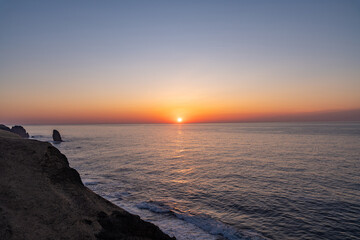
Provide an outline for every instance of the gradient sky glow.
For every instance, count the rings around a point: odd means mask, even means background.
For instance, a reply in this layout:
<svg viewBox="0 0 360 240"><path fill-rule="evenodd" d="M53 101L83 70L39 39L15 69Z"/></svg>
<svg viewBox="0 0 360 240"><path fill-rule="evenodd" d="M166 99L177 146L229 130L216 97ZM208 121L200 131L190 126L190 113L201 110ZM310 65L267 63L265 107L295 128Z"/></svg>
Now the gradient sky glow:
<svg viewBox="0 0 360 240"><path fill-rule="evenodd" d="M300 120L308 114L332 111L346 113L350 120L352 111L359 119L360 99L360 1L251 1L78 1L0 1L0 123L19 124L41 123L171 123L182 117L184 122L212 122L278 120ZM345 120L339 115L331 115L328 120Z"/></svg>

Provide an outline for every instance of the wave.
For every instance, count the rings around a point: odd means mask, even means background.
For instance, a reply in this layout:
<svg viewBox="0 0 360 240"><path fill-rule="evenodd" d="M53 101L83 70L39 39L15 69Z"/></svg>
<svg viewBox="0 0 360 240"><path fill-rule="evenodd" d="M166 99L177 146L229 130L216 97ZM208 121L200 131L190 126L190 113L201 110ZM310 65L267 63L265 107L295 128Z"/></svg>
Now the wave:
<svg viewBox="0 0 360 240"><path fill-rule="evenodd" d="M102 184L102 182L100 181L98 181L94 179L83 178L82 181L84 184L84 185L88 186Z"/></svg>
<svg viewBox="0 0 360 240"><path fill-rule="evenodd" d="M194 214L187 212L181 212L180 210L172 208L169 204L159 201L149 201L147 202L142 202L135 205L139 209L143 209L148 210L154 213L171 215L177 218L186 222L194 225L206 232L212 235L220 237L219 239L236 240L264 240L268 238L266 238L259 234L251 231L239 230L232 226L224 223L215 219L208 215L204 214Z"/></svg>
<svg viewBox="0 0 360 240"><path fill-rule="evenodd" d="M166 213L173 214L170 207L165 204L161 202L150 201L148 202L142 202L136 205L137 208L142 209L146 209L151 211L155 213Z"/></svg>

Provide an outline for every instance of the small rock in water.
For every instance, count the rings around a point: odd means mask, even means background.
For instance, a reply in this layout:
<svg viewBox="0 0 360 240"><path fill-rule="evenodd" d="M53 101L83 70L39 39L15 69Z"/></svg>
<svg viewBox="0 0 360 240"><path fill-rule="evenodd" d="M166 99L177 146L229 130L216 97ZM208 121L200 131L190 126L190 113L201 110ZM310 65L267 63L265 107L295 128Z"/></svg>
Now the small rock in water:
<svg viewBox="0 0 360 240"><path fill-rule="evenodd" d="M54 141L58 142L62 142L62 139L60 134L59 131L55 130L53 130L53 132L52 136Z"/></svg>
<svg viewBox="0 0 360 240"><path fill-rule="evenodd" d="M11 128L11 132L12 132L19 135L20 136L24 138L29 138L29 134L26 131L22 126L14 126Z"/></svg>

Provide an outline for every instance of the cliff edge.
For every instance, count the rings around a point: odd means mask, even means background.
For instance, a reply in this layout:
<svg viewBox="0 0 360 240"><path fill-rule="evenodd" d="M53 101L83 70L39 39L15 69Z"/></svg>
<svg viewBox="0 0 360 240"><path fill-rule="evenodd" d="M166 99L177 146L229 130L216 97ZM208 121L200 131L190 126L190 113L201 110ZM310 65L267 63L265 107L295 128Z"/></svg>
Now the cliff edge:
<svg viewBox="0 0 360 240"><path fill-rule="evenodd" d="M34 140L24 139L12 133L0 130L0 239L8 240L27 239L92 239L113 240L117 239L146 240L154 239L161 240L175 239L165 234L156 226L142 220L137 216L129 213L96 194L84 186L77 171L70 167L66 157L58 149L47 143Z"/></svg>

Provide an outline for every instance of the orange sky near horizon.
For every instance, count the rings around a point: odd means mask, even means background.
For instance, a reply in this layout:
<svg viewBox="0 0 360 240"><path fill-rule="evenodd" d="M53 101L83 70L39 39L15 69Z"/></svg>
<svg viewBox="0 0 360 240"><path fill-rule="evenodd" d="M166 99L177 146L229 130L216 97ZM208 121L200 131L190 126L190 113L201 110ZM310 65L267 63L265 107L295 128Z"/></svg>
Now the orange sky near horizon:
<svg viewBox="0 0 360 240"><path fill-rule="evenodd" d="M320 74L312 76L295 76L291 71L286 74L263 69L261 73L254 72L250 70L240 72L236 75L220 73L209 68L189 73L187 68L182 72L164 71L158 74L156 79L146 78L141 74L124 75L121 71L108 72L104 75L94 74L92 70L71 76L61 75L53 76L49 73L36 73L32 75L16 76L17 79L28 78L23 82L14 81L5 88L0 89L0 106L1 112L0 121L7 123L23 123L28 124L45 123L174 123L178 117L183 118L183 123L204 122L260 121L273 116L282 116L323 111L339 111L360 109L360 98L358 91L360 84L356 81L357 75L346 75L347 82L340 81L346 76L339 74ZM48 76L53 80L47 83ZM132 81L124 81L123 78L128 78Z"/></svg>
<svg viewBox="0 0 360 240"><path fill-rule="evenodd" d="M180 116L184 123L203 122L214 122L251 121L265 119L274 116L284 116L296 114L306 114L314 112L329 111L344 111L357 109L357 101L350 98L346 105L342 102L337 102L336 99L324 99L323 106L319 100L315 102L310 99L300 99L296 101L283 95L272 98L263 96L263 98L218 95L211 98L203 97L199 97L199 95L189 96L180 95L172 97L166 96L155 99L146 98L133 101L120 98L96 98L96 97L77 99L76 98L64 99L55 95L49 98L40 95L32 97L27 101L10 97L7 101L1 101L0 107L5 115L0 116L1 121L7 123L32 124L63 123L67 124L74 123L175 123ZM333 101L331 105L334 108L327 108L329 101Z"/></svg>

